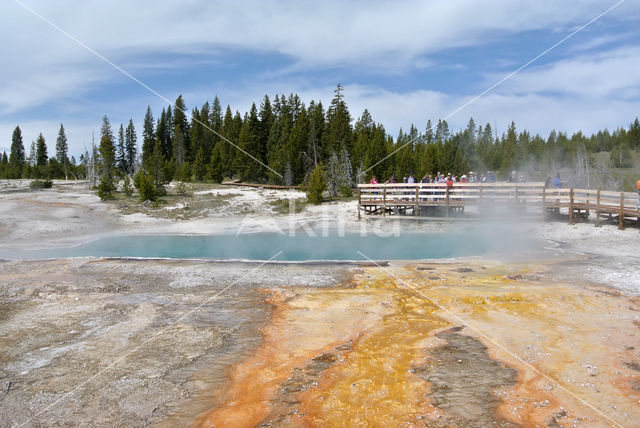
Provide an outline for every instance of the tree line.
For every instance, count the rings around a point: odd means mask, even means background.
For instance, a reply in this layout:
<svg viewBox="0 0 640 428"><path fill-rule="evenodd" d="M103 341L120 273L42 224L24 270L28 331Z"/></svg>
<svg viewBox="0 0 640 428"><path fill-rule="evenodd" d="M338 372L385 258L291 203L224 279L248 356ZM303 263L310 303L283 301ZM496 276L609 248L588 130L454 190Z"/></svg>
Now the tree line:
<svg viewBox="0 0 640 428"><path fill-rule="evenodd" d="M588 136L579 131L570 136L565 133L553 131L545 138L518 130L514 122L499 136L489 124L477 125L472 117L464 129L452 133L446 120L428 121L422 130L413 125L393 138L366 110L354 121L345 101L342 86L338 85L328 108L312 100L306 105L297 94L264 96L258 106L254 102L249 111L242 114L228 106L224 110L218 98L192 109L188 118L186 104L181 95L156 118L148 106L143 122L140 154L137 149L137 135L132 119L126 127L120 125L116 138L106 115L103 119L98 147L81 155L79 161L68 157L68 147L63 125L58 134L55 157L48 158L45 138L41 135L32 144L30 154L26 157L19 126L14 131L10 154L3 153L0 169L0 176L8 178L62 178L71 174L78 178L96 177L107 196L117 180L125 176L132 176L136 185L150 188L150 197L162 194L163 186L170 181L222 181L226 176L249 182L306 186L315 168L321 168L330 194L349 193L354 184L367 181L374 175L383 180L393 175L403 177L412 171L416 177L439 172L461 175L471 171L494 171L505 178L511 170L551 172L574 164L577 157L589 162L593 153L608 152L610 167L630 167L632 160L631 152L640 149L640 124L637 118L626 129L621 127L611 132L606 129Z"/></svg>

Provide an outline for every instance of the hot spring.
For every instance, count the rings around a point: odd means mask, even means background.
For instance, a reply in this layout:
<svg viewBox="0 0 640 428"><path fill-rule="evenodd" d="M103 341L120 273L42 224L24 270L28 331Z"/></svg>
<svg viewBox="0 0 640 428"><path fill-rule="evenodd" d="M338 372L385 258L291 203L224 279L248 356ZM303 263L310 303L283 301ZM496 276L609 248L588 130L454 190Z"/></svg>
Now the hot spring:
<svg viewBox="0 0 640 428"><path fill-rule="evenodd" d="M0 250L0 257L8 259L37 259L81 257L156 258L185 259L236 260L261 261L265 260L286 261L347 261L380 260L416 260L464 257L493 253L512 254L526 249L541 248L540 244L524 238L510 239L499 233L466 231L457 233L432 233L404 232L387 236L371 233L364 235L357 233L343 233L311 234L299 232L294 235L270 232L206 235L160 235L156 234L134 235L110 235L72 246L14 251Z"/></svg>

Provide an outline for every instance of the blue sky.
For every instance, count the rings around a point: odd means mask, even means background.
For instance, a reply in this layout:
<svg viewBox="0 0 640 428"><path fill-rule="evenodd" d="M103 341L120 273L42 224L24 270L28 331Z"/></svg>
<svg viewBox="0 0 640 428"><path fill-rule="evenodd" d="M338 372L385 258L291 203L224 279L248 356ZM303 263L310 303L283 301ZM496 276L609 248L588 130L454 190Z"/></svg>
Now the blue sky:
<svg viewBox="0 0 640 428"><path fill-rule="evenodd" d="M354 120L366 109L395 136L400 128L407 129L412 123L422 130L428 120L449 117L450 129L463 128L472 115L477 122L490 124L502 132L513 119L518 128L545 135L552 129L591 132L605 128L626 127L640 112L640 2L627 0L499 86L451 117L451 112L612 6L617 1L462 1L344 2L334 1L186 2L66 1L23 1L26 5L172 101L182 93L189 109L219 96L223 105L244 112L266 94L297 92L305 102L315 99L329 105L336 84L341 81ZM99 131L102 115L107 114L115 128L132 117L139 133L147 104L157 117L165 102L12 0L6 0L0 7L0 32L2 36L0 82L0 151L9 149L12 130L18 123L22 129L26 148L42 131L53 154L58 125L65 124L72 154L78 155L91 141L91 130Z"/></svg>

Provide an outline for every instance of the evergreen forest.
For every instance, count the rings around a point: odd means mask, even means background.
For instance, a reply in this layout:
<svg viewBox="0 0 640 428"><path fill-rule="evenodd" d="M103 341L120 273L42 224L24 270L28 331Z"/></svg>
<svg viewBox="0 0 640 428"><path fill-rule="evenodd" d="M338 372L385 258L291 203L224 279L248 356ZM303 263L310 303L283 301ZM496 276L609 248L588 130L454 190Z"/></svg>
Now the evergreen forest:
<svg viewBox="0 0 640 428"><path fill-rule="evenodd" d="M108 198L120 179L130 176L137 187L144 187L151 197L161 194L163 185L173 180L182 182L203 181L219 182L230 177L246 182L306 186L316 167L321 168L330 195L349 194L355 183L368 182L374 174L382 182L393 174L400 180L411 172L419 178L426 174L452 173L458 176L473 171L494 171L499 179L504 179L514 170L531 180L541 181L559 171L564 171L572 186L631 190L636 179L634 175L640 148L640 124L637 117L627 126L610 131L605 129L591 135L576 132L571 135L556 130L545 136L533 135L513 122L499 136L489 123L481 125L470 118L465 129L451 130L446 120L427 121L419 127L412 125L394 137L366 109L355 119L345 101L342 85L338 85L329 106L312 100L306 103L296 94L267 96L242 114L228 106L223 108L218 97L190 110L180 94L173 105L154 113L147 107L139 139L133 120L114 129L107 116L103 118L99 135L95 144L77 158L70 156L65 128L61 125L51 152L42 133L25 149L21 129L17 126L12 135L10 153L3 152L0 164L0 178L89 179L102 197ZM625 168L633 173L624 175Z"/></svg>

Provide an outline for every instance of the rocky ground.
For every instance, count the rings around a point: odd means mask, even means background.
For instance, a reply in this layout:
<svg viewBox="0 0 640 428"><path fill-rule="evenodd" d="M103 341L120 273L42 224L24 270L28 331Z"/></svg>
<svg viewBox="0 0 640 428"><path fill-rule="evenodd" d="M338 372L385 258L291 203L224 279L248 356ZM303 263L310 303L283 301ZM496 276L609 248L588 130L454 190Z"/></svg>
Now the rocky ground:
<svg viewBox="0 0 640 428"><path fill-rule="evenodd" d="M345 268L328 266L265 265L170 261L121 261L76 259L41 262L6 262L0 265L0 384L0 426L104 425L117 426L139 426L167 420L186 423L224 397L224 372L227 367L247 356L260 341L260 332L269 318L271 307L263 302L267 296L256 287L326 287L341 282Z"/></svg>

